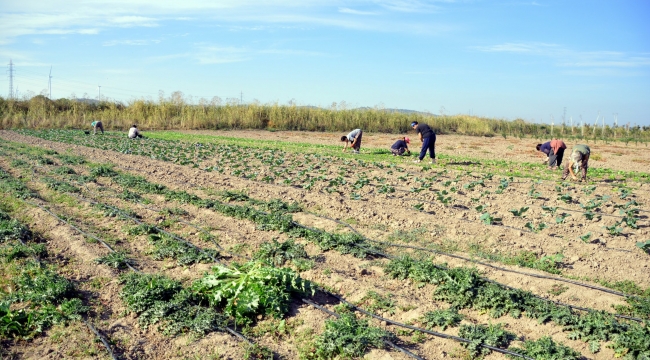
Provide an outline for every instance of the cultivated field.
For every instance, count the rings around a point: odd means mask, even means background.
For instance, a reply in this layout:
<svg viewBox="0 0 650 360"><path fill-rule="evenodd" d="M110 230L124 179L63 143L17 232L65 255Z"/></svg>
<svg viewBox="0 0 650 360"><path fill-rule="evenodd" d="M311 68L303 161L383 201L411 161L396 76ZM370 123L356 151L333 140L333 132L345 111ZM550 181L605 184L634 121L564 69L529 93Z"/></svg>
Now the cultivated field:
<svg viewBox="0 0 650 360"><path fill-rule="evenodd" d="M534 149L535 139L438 136L439 164L412 164L412 158L391 157L387 149L397 136L364 133L362 154L344 154L336 139L342 134L251 131L152 133L146 139L128 140L122 132L93 136L77 130L0 131L1 250L0 335L3 358L111 357L130 359L258 358L315 359L362 357L373 359L503 358L510 356L538 359L650 359L650 237L649 231L650 157L645 146L593 143L588 183L561 182L559 171L547 171ZM88 324L94 325L102 339L91 332Z"/></svg>

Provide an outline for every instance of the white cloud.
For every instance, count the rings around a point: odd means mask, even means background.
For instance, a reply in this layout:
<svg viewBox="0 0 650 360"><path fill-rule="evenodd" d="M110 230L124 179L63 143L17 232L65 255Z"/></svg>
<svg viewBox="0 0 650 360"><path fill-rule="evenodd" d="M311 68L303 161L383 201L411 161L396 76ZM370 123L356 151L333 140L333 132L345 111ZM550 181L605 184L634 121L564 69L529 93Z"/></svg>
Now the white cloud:
<svg viewBox="0 0 650 360"><path fill-rule="evenodd" d="M555 60L555 65L559 67L568 68L582 68L591 70L571 72L574 74L586 75L591 74L622 74L611 69L630 69L648 67L650 66L650 54L630 54L622 52L608 51L595 51L587 52L570 49L557 44L552 44L531 42L529 43L507 43L488 46L481 46L473 47L473 49L482 52L507 53L523 55L532 55L549 58Z"/></svg>
<svg viewBox="0 0 650 360"><path fill-rule="evenodd" d="M157 44L161 42L161 40L112 40L111 41L107 41L102 44L104 46L129 45L130 46L144 46L152 44Z"/></svg>
<svg viewBox="0 0 650 360"><path fill-rule="evenodd" d="M356 15L375 15L379 14L377 12L365 11L356 10L348 8L342 7L344 8L339 8L338 11L340 13Z"/></svg>

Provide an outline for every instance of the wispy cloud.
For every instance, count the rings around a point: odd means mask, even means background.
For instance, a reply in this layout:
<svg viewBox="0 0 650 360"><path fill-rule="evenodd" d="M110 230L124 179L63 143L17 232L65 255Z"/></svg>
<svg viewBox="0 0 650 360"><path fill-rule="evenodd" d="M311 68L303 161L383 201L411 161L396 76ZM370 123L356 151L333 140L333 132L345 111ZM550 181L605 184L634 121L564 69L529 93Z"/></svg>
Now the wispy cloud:
<svg viewBox="0 0 650 360"><path fill-rule="evenodd" d="M521 53L533 53L538 54L549 53L560 49L559 45L555 44L539 43L505 43L501 44L486 46L479 46L473 47L473 49L484 52L498 52Z"/></svg>
<svg viewBox="0 0 650 360"><path fill-rule="evenodd" d="M557 44L553 44L532 42L528 43L523 42L521 43L508 43L486 46L476 46L471 49L482 52L507 53L522 55L532 55L554 59L556 66L567 68L599 68L604 69L621 68L641 68L650 66L650 54L630 54L622 52L606 51L579 51L567 48Z"/></svg>
<svg viewBox="0 0 650 360"><path fill-rule="evenodd" d="M169 0L92 0L88 3L60 0L22 0L3 4L0 14L0 43L7 43L20 36L39 34L75 34L94 35L111 28L138 27L156 27L167 21L210 21L216 24L237 25L242 29L257 30L268 30L266 26L281 24L285 26L324 26L369 31L396 32L439 33L439 29L434 28L428 23L407 20L397 21L388 17L391 12L418 14L439 11L441 3L454 2L442 0L282 0L222 0L218 1L196 0L173 1ZM346 15L359 15L354 18Z"/></svg>
<svg viewBox="0 0 650 360"><path fill-rule="evenodd" d="M368 11L364 11L347 8L343 7L344 8L339 8L338 11L340 13L356 15L361 15L365 16L372 15L377 15L378 13L379 12Z"/></svg>
<svg viewBox="0 0 650 360"><path fill-rule="evenodd" d="M117 16L112 18L108 19L109 22L118 26L125 27L133 27L137 26L148 27L154 27L159 25L157 19L152 18L148 17L136 16Z"/></svg>
<svg viewBox="0 0 650 360"><path fill-rule="evenodd" d="M104 46L115 46L119 45L138 46L144 46L152 44L157 44L161 42L161 40L110 40L112 41L107 41L102 44Z"/></svg>

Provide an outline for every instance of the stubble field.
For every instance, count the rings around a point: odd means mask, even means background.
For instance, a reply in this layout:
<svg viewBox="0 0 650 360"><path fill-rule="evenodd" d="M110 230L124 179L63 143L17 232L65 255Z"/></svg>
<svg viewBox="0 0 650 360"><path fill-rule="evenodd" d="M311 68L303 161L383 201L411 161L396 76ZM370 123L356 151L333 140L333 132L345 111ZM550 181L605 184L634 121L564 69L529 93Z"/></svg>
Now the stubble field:
<svg viewBox="0 0 650 360"><path fill-rule="evenodd" d="M146 139L132 141L117 133L87 137L81 131L0 131L3 211L38 234L29 239L48 248L40 261L71 283L86 308L78 316L94 324L118 358L326 358L365 357L371 359L505 358L504 350L539 359L608 359L616 357L650 358L650 285L648 220L650 187L647 150L630 144L593 144L589 183L561 182L559 171L547 171L534 151L535 139L515 139L438 136L438 165L412 164L412 158L391 157L387 150L396 137L382 134L364 134L362 154L343 154L334 134L254 131L153 133ZM9 327L2 333L3 356L20 358L109 357L107 350L73 315L66 320L20 333ZM10 295L21 291L16 279L31 259L5 260L2 297L9 305L7 314L42 310L47 304ZM341 316L341 320L319 309L318 305ZM50 301L63 314L60 299ZM363 310L382 318L371 318Z"/></svg>

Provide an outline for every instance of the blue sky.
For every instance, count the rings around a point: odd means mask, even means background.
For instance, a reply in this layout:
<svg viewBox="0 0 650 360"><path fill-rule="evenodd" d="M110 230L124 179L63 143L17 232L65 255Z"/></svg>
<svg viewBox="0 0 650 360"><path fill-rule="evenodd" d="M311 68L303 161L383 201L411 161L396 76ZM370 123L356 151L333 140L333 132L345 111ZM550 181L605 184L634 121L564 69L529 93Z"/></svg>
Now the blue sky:
<svg viewBox="0 0 650 360"><path fill-rule="evenodd" d="M449 114L470 114L499 118L561 123L566 107L566 120L594 122L599 114L610 125L618 113L618 123L650 124L650 0L588 1L573 0L555 1L452 1L387 0L345 1L298 0L153 1L147 0L87 1L39 0L0 1L0 56L7 74L0 79L0 94L6 98L9 93L8 63L14 61L14 87L20 97L45 91L52 66L52 97L97 97L100 84L102 97L127 102L140 98L157 100L161 90L167 98L173 91L181 91L189 102L218 96L224 102L241 98L246 102L331 106L352 108L361 106L409 109Z"/></svg>

